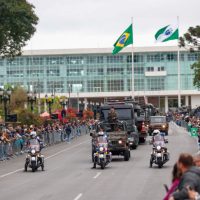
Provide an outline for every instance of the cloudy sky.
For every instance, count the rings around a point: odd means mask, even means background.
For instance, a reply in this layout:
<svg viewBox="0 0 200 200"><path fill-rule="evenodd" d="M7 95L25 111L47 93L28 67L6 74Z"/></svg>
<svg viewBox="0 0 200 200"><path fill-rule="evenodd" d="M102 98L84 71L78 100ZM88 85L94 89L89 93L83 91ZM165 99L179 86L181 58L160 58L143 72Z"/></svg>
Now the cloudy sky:
<svg viewBox="0 0 200 200"><path fill-rule="evenodd" d="M133 17L134 41L134 46L176 45L176 41L169 42L164 44L155 44L154 35L158 29L169 24L177 23L176 22L179 15L180 27L180 34L183 34L187 30L189 26L193 26L200 25L200 14L199 10L200 6L200 0L120 0L122 1L116 0L27 0L35 6L35 11L39 18L39 22L37 26L37 31L33 37L28 43L25 49L58 49L81 48L88 48L111 47L116 40L120 35L131 23L131 17Z"/></svg>

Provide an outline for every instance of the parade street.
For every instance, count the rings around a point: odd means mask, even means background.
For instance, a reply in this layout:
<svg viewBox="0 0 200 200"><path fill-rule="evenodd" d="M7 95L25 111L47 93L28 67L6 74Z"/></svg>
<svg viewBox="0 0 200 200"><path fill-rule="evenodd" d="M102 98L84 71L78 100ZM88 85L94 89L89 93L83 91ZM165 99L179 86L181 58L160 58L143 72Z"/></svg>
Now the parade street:
<svg viewBox="0 0 200 200"><path fill-rule="evenodd" d="M152 147L147 140L146 144L139 145L137 149L131 151L131 159L127 162L123 160L123 157L113 157L113 161L102 171L98 166L97 169L90 169L93 165L91 159L91 139L89 135L85 135L72 141L70 144L64 143L49 147L43 150L45 157L45 171L38 171L34 173L31 171L25 172L23 171L25 155L9 161L0 163L0 186L1 200L47 200L95 200L93 199L102 200L159 200L163 198L165 194L165 190L163 184L171 184L171 174L172 168L178 157L181 152L187 152L193 154L198 151L195 139L190 137L184 129L177 126L171 122L168 138L169 142L167 146L170 153L170 161L165 164L163 168L159 169L156 165L149 169L149 160Z"/></svg>

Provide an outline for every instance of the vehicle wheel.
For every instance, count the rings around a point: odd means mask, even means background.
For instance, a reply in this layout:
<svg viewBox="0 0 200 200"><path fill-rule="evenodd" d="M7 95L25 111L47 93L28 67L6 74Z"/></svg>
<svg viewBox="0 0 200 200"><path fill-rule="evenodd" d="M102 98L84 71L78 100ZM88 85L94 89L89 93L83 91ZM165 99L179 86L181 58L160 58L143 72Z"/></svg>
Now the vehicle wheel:
<svg viewBox="0 0 200 200"><path fill-rule="evenodd" d="M153 159L151 155L150 162L150 168L152 168L153 164Z"/></svg>
<svg viewBox="0 0 200 200"><path fill-rule="evenodd" d="M150 159L150 168L152 168L153 163Z"/></svg>
<svg viewBox="0 0 200 200"><path fill-rule="evenodd" d="M124 161L129 161L130 157L130 151L126 150L124 153Z"/></svg>
<svg viewBox="0 0 200 200"><path fill-rule="evenodd" d="M27 172L28 164L26 163L25 162L24 171Z"/></svg>
<svg viewBox="0 0 200 200"><path fill-rule="evenodd" d="M139 141L141 143L145 143L145 138L140 138Z"/></svg>
<svg viewBox="0 0 200 200"><path fill-rule="evenodd" d="M36 168L34 166L32 169L32 172L35 172L36 170Z"/></svg>
<svg viewBox="0 0 200 200"><path fill-rule="evenodd" d="M36 163L32 163L32 172L35 172L37 168L36 165Z"/></svg>
<svg viewBox="0 0 200 200"><path fill-rule="evenodd" d="M135 143L133 146L132 144L132 149L136 149L137 147L137 145Z"/></svg>
<svg viewBox="0 0 200 200"><path fill-rule="evenodd" d="M105 163L103 162L101 162L101 169L105 169Z"/></svg>

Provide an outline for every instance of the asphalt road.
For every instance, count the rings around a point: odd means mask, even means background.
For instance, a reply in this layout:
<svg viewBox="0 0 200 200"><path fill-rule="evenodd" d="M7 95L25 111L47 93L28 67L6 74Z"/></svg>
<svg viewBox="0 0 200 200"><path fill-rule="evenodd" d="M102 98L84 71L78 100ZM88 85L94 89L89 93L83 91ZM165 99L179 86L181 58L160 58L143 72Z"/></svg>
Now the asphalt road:
<svg viewBox="0 0 200 200"><path fill-rule="evenodd" d="M91 169L92 165L91 160L91 149L90 136L83 136L74 141L70 144L61 144L44 150L44 154L46 158L45 163L45 172L39 171L35 173L29 172L23 172L24 160L24 156L7 162L0 163L0 200L80 200L132 200L161 200L165 193L163 184L170 184L171 174L172 167L181 152L188 152L194 154L197 150L196 142L193 138L189 137L183 129L171 124L168 138L169 140L168 148L171 156L170 160L162 169L156 168L158 167L149 168L149 159L152 146L147 143L139 146L137 149L131 152L131 160L126 162L116 156L113 161L105 170L97 169Z"/></svg>

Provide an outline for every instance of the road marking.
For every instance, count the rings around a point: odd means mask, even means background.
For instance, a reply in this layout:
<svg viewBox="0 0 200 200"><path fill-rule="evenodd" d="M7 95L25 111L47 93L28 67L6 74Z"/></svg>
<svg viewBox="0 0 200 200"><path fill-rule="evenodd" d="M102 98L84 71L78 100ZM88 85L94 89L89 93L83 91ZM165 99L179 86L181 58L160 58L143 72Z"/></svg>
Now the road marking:
<svg viewBox="0 0 200 200"><path fill-rule="evenodd" d="M101 174L101 172L99 172L92 178L97 179Z"/></svg>
<svg viewBox="0 0 200 200"><path fill-rule="evenodd" d="M0 176L0 178L3 178L7 176L11 175L20 171L24 169L22 168L20 169L18 169L14 171L10 172Z"/></svg>
<svg viewBox="0 0 200 200"><path fill-rule="evenodd" d="M85 143L89 141L90 140L87 140L71 147L69 147L54 154L45 158L45 160L49 159L58 155L62 153L77 147L80 146ZM0 179L16 173L23 170L25 168L21 168L19 169L18 169L14 171L4 174L0 176Z"/></svg>
<svg viewBox="0 0 200 200"><path fill-rule="evenodd" d="M82 196L84 194L80 193L74 200L79 200Z"/></svg>

